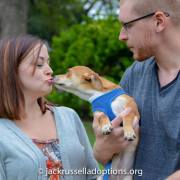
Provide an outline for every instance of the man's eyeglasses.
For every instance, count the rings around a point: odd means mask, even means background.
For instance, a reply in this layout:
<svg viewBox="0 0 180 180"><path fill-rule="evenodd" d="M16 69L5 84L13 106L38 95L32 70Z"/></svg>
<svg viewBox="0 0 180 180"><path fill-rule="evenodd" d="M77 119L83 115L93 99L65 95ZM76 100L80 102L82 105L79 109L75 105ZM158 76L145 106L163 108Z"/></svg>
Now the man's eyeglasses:
<svg viewBox="0 0 180 180"><path fill-rule="evenodd" d="M122 26L126 31L130 28L131 24L132 23L143 19L154 15L156 12L152 12L154 13L151 13L141 17L135 19L125 23L122 23ZM169 13L164 12L164 13L166 16L167 18L169 15Z"/></svg>

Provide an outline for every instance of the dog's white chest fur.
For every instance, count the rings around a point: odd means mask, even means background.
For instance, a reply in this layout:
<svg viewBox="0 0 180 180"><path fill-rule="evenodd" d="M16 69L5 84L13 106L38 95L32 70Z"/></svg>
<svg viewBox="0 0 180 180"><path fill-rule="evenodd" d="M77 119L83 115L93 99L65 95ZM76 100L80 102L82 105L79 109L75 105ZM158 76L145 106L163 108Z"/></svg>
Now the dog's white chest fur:
<svg viewBox="0 0 180 180"><path fill-rule="evenodd" d="M115 115L116 116L117 116L123 111L125 106L127 102L127 101L123 96L119 96L113 100L111 104L111 106L112 110Z"/></svg>

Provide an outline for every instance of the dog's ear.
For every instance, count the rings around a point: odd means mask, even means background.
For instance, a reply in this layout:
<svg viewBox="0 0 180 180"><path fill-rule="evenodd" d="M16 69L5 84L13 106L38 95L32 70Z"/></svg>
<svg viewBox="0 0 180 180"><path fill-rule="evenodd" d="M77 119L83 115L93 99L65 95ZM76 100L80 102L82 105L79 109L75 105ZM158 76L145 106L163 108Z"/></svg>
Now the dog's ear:
<svg viewBox="0 0 180 180"><path fill-rule="evenodd" d="M83 75L85 80L91 82L91 83L93 86L95 88L99 90L100 90L104 87L103 86L102 82L98 74L94 73L92 74L86 73Z"/></svg>
<svg viewBox="0 0 180 180"><path fill-rule="evenodd" d="M100 90L103 88L103 84L98 74L93 74L92 77L91 76L93 86L97 89Z"/></svg>

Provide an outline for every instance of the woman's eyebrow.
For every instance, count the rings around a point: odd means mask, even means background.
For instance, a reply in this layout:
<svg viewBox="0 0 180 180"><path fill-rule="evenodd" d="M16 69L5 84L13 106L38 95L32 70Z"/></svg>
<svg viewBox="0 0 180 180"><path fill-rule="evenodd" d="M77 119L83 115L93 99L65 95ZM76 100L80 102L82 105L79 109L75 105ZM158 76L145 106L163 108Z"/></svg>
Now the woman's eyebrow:
<svg viewBox="0 0 180 180"><path fill-rule="evenodd" d="M48 56L48 58L42 57L44 56L39 56L38 58L44 61L48 61L49 63L50 60Z"/></svg>

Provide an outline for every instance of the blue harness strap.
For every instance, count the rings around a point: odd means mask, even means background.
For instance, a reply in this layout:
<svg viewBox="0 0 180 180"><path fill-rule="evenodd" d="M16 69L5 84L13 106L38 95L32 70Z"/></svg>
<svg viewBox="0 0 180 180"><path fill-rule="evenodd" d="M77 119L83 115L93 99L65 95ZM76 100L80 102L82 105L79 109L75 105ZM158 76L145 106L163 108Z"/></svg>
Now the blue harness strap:
<svg viewBox="0 0 180 180"><path fill-rule="evenodd" d="M115 117L116 117L112 110L111 105L112 101L117 97L123 94L126 94L124 90L120 88L116 88L116 89L111 90L113 91L108 92L92 101L92 110L93 112L98 111L104 112L109 118L111 122Z"/></svg>
<svg viewBox="0 0 180 180"><path fill-rule="evenodd" d="M115 117L116 117L112 110L111 105L112 101L117 97L123 94L127 94L123 89L119 88L115 89L99 97L92 101L92 110L93 112L98 111L104 112L109 118L111 122ZM104 168L106 171L106 172L103 177L103 180L108 180L110 174L108 172L108 168L110 171L112 162L111 161L107 163Z"/></svg>
<svg viewBox="0 0 180 180"><path fill-rule="evenodd" d="M108 173L108 169L112 169L111 168L112 161L110 161L105 165L104 170L105 168L106 172L103 177L103 180L108 180L109 178L110 173L109 175Z"/></svg>

